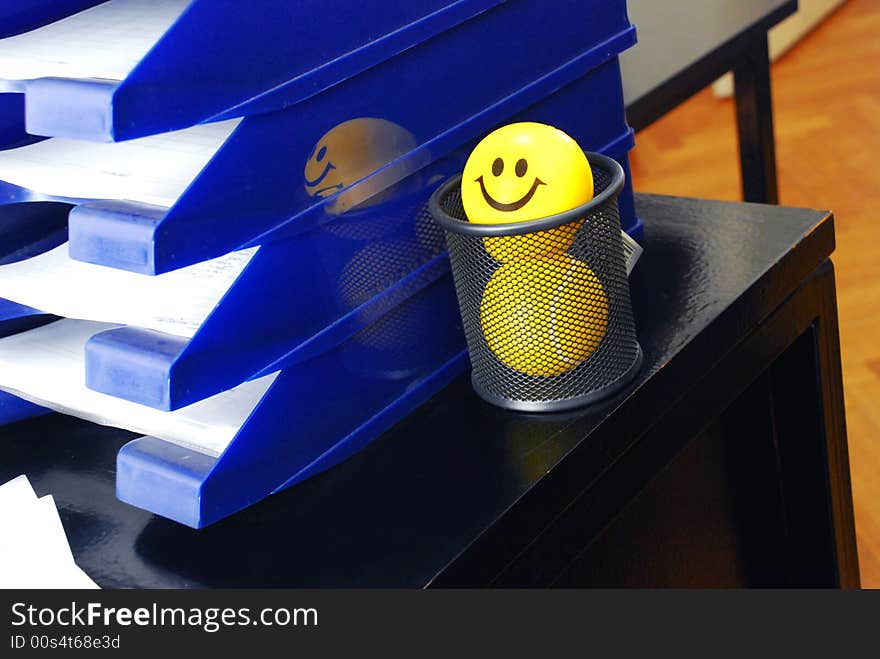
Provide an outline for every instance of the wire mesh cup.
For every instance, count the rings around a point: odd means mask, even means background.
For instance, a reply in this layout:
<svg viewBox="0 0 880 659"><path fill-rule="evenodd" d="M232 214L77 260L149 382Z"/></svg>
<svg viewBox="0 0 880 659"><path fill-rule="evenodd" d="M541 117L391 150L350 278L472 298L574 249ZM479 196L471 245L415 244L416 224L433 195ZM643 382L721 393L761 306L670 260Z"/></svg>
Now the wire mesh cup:
<svg viewBox="0 0 880 659"><path fill-rule="evenodd" d="M636 338L616 199L624 184L624 173L617 161L599 154L587 153L593 174L595 195L591 201L573 210L535 220L503 224L478 224L468 222L461 200L460 176L439 187L430 200L431 215L445 231L455 285L472 364L472 383L477 393L487 401L504 408L529 412L556 412L596 403L618 392L633 379L641 364L642 353Z"/></svg>

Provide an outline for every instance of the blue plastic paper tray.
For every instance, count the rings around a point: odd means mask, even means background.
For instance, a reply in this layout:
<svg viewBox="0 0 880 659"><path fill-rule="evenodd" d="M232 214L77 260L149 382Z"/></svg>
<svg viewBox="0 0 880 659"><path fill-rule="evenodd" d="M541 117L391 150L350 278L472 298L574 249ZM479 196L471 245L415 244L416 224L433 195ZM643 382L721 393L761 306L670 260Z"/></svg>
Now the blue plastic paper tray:
<svg viewBox="0 0 880 659"><path fill-rule="evenodd" d="M617 53L634 43L634 31L631 27L611 40L584 52L572 44L573 60L554 50L516 71L484 81L483 68L459 67L450 70L446 62L467 52L464 62L482 56L482 48L462 26L462 43L449 39L437 43L452 50L440 58L428 50L429 43L409 51L410 55L376 68L282 112L245 119L174 205L168 211L141 204L118 202L79 205L71 214L71 255L80 260L148 274L157 274L252 245L263 244L335 221L341 208L364 201L454 152L461 153L498 125L523 117L532 117L571 130L585 148L598 151L627 134ZM626 216L624 228L635 227L635 216ZM515 21L500 31L523 29ZM507 64L507 56L499 53L497 65ZM423 84L443 76L443 84ZM517 20L535 19L528 12ZM546 34L558 35L545 25ZM327 177L322 170L333 166Z"/></svg>
<svg viewBox="0 0 880 659"><path fill-rule="evenodd" d="M624 0L556 0L551 11L539 0L412 0L378 12L371 3L354 3L349 0L260 0L245 4L232 0L193 0L185 11L123 81L114 81L43 78L26 83L28 131L37 134L103 140L128 139L222 118L269 112L290 106L387 61L406 55L408 50L427 42L444 42L462 27L483 31L485 27L504 22L510 16L520 23L547 27L541 39L515 32L477 35L484 53L530 50L539 58L542 50L557 48L557 17L564 18L578 28L580 44L586 48L602 42L628 25ZM95 4L91 2L58 2L57 15L68 13L71 6ZM6 16L7 29L15 31L25 22L9 12ZM25 3L48 15L50 4L33 0ZM561 44L568 40L563 31L558 39ZM0 31L5 16L0 12Z"/></svg>

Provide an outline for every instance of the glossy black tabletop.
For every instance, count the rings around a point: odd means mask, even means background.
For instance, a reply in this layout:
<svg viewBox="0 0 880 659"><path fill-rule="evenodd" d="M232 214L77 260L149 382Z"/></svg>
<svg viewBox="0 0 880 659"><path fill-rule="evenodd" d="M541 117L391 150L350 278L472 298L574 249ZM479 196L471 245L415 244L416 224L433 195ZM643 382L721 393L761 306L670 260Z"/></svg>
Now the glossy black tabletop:
<svg viewBox="0 0 880 659"><path fill-rule="evenodd" d="M445 572L469 573L491 556L500 560L530 540L554 508L584 490L584 481L605 477L620 454L638 441L640 426L651 423L705 369L783 302L833 250L833 226L828 212L653 196L638 196L638 209L646 224L645 253L631 280L638 331L646 362L635 384L604 408L561 417L524 416L495 409L478 399L463 376L414 414L346 463L198 532L116 501L114 494L115 453L133 434L53 414L0 429L0 483L25 472L39 494L54 494L78 564L103 587L372 586L423 587Z"/></svg>

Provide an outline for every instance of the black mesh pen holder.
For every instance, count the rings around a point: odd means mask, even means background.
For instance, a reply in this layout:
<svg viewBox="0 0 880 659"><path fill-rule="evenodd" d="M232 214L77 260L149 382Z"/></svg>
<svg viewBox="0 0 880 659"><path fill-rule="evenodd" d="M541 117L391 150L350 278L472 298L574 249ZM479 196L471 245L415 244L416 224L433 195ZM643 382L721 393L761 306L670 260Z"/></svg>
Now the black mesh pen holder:
<svg viewBox="0 0 880 659"><path fill-rule="evenodd" d="M576 209L536 220L504 224L480 224L468 222L462 205L460 176L447 182L436 191L430 201L431 216L445 230L452 270L472 364L472 383L478 395L499 407L528 412L558 412L598 402L618 392L633 379L641 364L642 354L635 331L616 199L624 183L624 172L615 160L598 154L587 153L594 177L594 199Z"/></svg>

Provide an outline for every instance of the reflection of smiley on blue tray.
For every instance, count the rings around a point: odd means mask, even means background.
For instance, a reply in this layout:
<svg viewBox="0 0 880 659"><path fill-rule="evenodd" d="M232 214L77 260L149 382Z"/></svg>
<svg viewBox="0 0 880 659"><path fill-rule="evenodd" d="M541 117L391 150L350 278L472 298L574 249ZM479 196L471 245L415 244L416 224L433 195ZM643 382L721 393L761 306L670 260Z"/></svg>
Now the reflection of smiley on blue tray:
<svg viewBox="0 0 880 659"><path fill-rule="evenodd" d="M383 119L364 117L349 120L337 125L321 137L307 159L304 170L305 190L310 197L321 199L339 194L326 209L335 215L358 205L363 206L380 201L383 192L399 180L400 172L391 168L358 185L354 185L419 146L415 138L409 131L394 123Z"/></svg>

